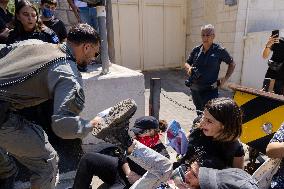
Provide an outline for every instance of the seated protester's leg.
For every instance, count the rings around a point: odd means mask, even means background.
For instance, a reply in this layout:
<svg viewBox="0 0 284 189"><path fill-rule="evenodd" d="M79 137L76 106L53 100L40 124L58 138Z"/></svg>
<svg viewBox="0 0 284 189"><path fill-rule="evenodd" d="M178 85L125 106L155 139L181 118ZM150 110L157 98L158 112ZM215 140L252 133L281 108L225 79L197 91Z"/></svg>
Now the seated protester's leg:
<svg viewBox="0 0 284 189"><path fill-rule="evenodd" d="M119 161L117 157L113 157L111 156L98 153L86 153L82 158L79 164L79 166L76 175L73 187L73 189L89 189L93 176L97 176L104 182L109 185L114 185L111 187L122 189L127 186L126 185L124 181L120 175L119 168Z"/></svg>
<svg viewBox="0 0 284 189"><path fill-rule="evenodd" d="M57 172L57 160L58 162L57 154L49 143L48 138L42 128L26 120L22 117L16 114L10 113L9 118L2 126L2 128L0 131L0 145L4 148L12 155L22 164L28 168L32 172L31 181L32 186L41 188L42 189L51 189L55 187L55 183Z"/></svg>
<svg viewBox="0 0 284 189"><path fill-rule="evenodd" d="M17 174L17 168L14 162L10 156L9 158L9 155L4 150L0 148L0 189L10 189L14 187L14 184L15 178Z"/></svg>
<svg viewBox="0 0 284 189"><path fill-rule="evenodd" d="M143 176L142 178L141 178L132 185L131 188L140 189L151 188L155 188L159 186L161 182L165 182L170 177L172 170L172 164L169 159L163 156L157 152L147 147L139 142L135 140L134 139L134 144L135 146L132 152L128 157L147 171Z"/></svg>

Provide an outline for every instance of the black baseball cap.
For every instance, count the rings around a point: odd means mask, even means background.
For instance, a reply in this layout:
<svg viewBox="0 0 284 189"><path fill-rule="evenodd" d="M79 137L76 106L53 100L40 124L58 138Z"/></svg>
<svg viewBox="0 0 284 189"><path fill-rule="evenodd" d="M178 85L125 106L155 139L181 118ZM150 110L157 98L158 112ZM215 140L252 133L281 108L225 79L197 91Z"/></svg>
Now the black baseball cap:
<svg viewBox="0 0 284 189"><path fill-rule="evenodd" d="M137 119L136 120L133 127L130 130L134 132L136 134L142 134L145 130L154 129L158 129L159 127L159 122L155 117L151 116L143 116Z"/></svg>

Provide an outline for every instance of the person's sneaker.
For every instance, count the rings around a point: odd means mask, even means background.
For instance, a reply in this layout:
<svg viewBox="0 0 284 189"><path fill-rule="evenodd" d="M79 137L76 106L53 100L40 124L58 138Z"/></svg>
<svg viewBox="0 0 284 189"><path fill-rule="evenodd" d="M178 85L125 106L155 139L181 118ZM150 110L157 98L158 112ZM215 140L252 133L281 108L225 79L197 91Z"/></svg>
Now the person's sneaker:
<svg viewBox="0 0 284 189"><path fill-rule="evenodd" d="M119 123L121 123L127 121L134 115L137 109L137 106L134 100L132 99L127 99L118 103L112 107L103 111L98 114L98 116L102 118L102 122L99 126L99 127L94 128L92 133L95 135L101 132L101 130L102 130L109 127L124 127L124 125Z"/></svg>

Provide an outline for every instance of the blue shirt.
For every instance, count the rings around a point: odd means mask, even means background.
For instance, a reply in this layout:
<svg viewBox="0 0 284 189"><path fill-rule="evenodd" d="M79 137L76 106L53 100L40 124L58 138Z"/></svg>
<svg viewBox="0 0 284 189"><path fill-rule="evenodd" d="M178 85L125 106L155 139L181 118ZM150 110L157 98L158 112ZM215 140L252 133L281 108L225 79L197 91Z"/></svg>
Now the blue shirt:
<svg viewBox="0 0 284 189"><path fill-rule="evenodd" d="M211 85L217 81L219 73L220 67L221 62L226 62L224 63L229 64L233 63L233 59L232 58L229 54L226 49L217 44L213 43L206 53L205 53L201 50L203 50L202 45L195 47L190 54L187 60L187 62L189 65L197 68L201 75L201 76L197 81L193 81L195 84L200 85Z"/></svg>

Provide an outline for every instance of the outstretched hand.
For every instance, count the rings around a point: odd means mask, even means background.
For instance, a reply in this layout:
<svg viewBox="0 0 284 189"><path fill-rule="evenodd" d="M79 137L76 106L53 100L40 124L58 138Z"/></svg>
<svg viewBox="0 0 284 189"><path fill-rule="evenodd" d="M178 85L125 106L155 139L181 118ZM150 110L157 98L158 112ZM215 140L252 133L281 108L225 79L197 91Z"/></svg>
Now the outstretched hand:
<svg viewBox="0 0 284 189"><path fill-rule="evenodd" d="M101 125L103 121L101 117L97 116L90 121L90 122L94 128L99 128Z"/></svg>
<svg viewBox="0 0 284 189"><path fill-rule="evenodd" d="M135 182L141 178L141 176L136 173L132 171L130 171L130 172L127 176L127 178L129 182L131 185L135 183Z"/></svg>

